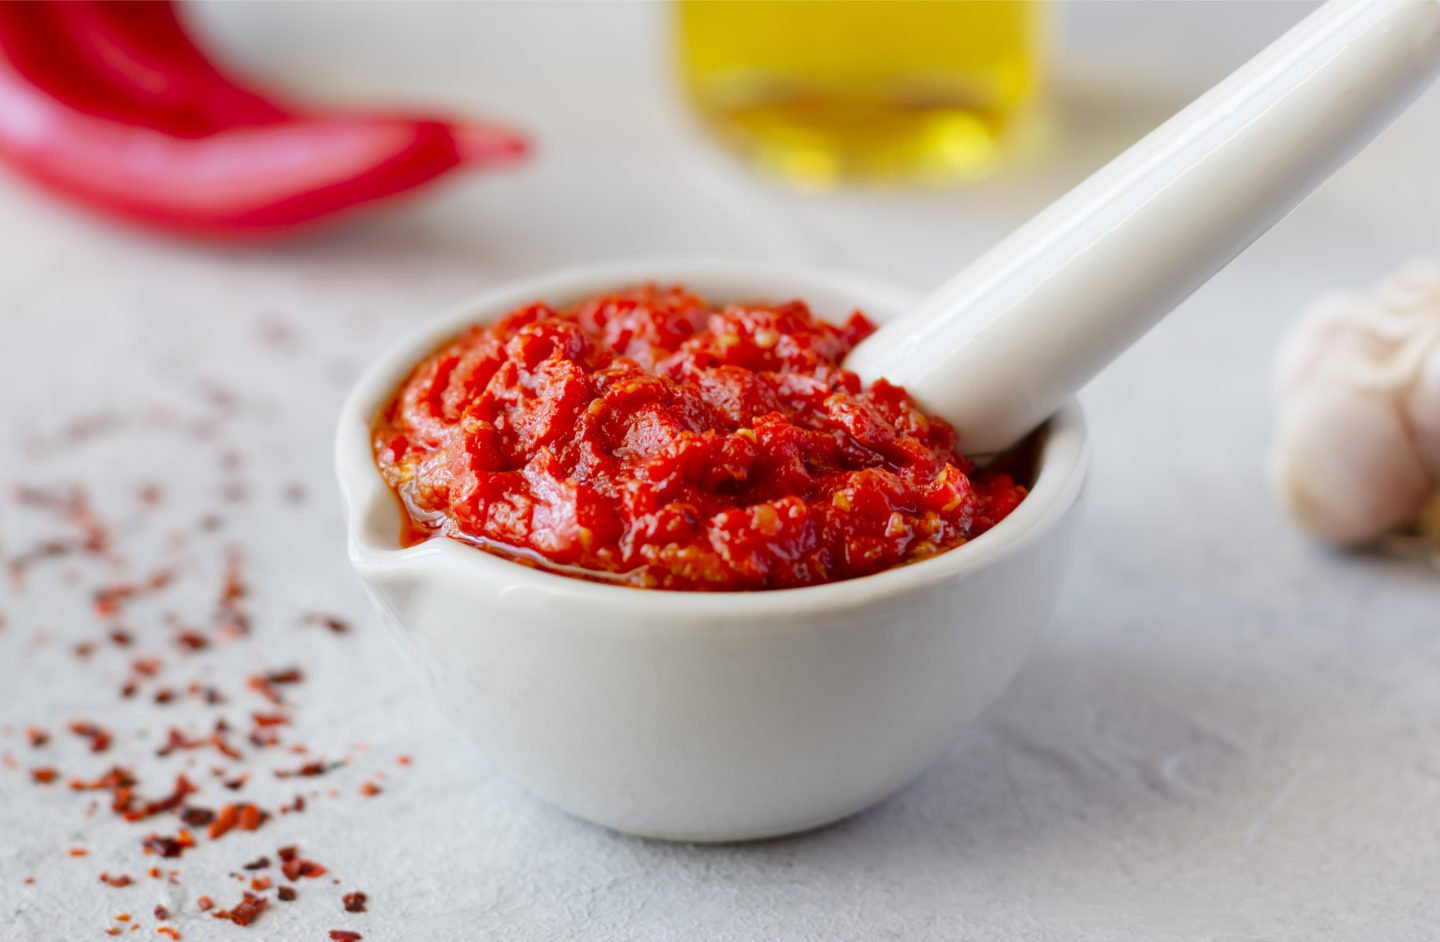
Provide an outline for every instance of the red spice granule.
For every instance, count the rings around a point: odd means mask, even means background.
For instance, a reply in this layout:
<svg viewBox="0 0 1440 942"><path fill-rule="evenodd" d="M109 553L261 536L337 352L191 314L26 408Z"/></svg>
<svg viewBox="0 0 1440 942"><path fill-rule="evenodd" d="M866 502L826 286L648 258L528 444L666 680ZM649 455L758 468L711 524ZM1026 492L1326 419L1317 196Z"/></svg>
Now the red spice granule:
<svg viewBox="0 0 1440 942"><path fill-rule="evenodd" d="M373 797L380 794L382 790L377 784L367 781L360 786L359 791L362 796L369 797Z"/></svg>
<svg viewBox="0 0 1440 942"><path fill-rule="evenodd" d="M277 888L277 894L279 899L286 902L293 901L297 898L297 891L292 887L287 885L283 885Z"/></svg>
<svg viewBox="0 0 1440 942"><path fill-rule="evenodd" d="M329 938L334 942L359 942L363 938L360 933L348 930L329 930Z"/></svg>
<svg viewBox="0 0 1440 942"><path fill-rule="evenodd" d="M271 880L267 877L261 875L251 879L250 885L251 889L258 892L268 890L271 886Z"/></svg>
<svg viewBox="0 0 1440 942"><path fill-rule="evenodd" d="M123 811L123 817L128 821L137 821L158 814L168 812L180 807L186 797L196 792L197 788L182 774L178 774L172 793L165 797L145 804L137 808L128 808Z"/></svg>
<svg viewBox="0 0 1440 942"><path fill-rule="evenodd" d="M143 841L143 846L147 852L154 853L166 858L178 858L188 849L195 844L193 835L187 830L181 829L175 837L169 837L157 834L151 834Z"/></svg>
<svg viewBox="0 0 1440 942"><path fill-rule="evenodd" d="M283 698L276 686L300 683L303 679L303 672L298 668L293 667L260 675L253 675L249 677L247 683L250 688L278 706L283 703Z"/></svg>
<svg viewBox="0 0 1440 942"><path fill-rule="evenodd" d="M180 813L180 818L184 823L193 827L204 827L214 820L215 814L211 809L193 806L184 808Z"/></svg>
<svg viewBox="0 0 1440 942"><path fill-rule="evenodd" d="M314 777L323 775L346 764L343 760L328 761L324 760L315 760L304 764L295 770L276 770L274 774L276 778L284 779L294 777Z"/></svg>
<svg viewBox="0 0 1440 942"><path fill-rule="evenodd" d="M72 649L74 656L80 659L87 659L94 653L96 646L92 641L84 641L75 644Z"/></svg>
<svg viewBox="0 0 1440 942"><path fill-rule="evenodd" d="M68 852L70 857L84 857L88 855L88 850L84 848L71 848Z"/></svg>
<svg viewBox="0 0 1440 942"><path fill-rule="evenodd" d="M250 925L265 909L268 905L268 899L256 895L246 890L241 902L229 910L218 910L212 913L213 918L226 919L242 927Z"/></svg>
<svg viewBox="0 0 1440 942"><path fill-rule="evenodd" d="M178 942L181 936L178 930L169 926L161 926L156 929L157 934L166 936L174 942Z"/></svg>
<svg viewBox="0 0 1440 942"><path fill-rule="evenodd" d="M203 895L198 897L196 902L198 910L205 912L213 908L215 902L209 896Z"/></svg>
<svg viewBox="0 0 1440 942"><path fill-rule="evenodd" d="M32 748L38 748L42 747L48 743L50 739L49 733L35 726L30 726L26 728L26 737L27 741Z"/></svg>
<svg viewBox="0 0 1440 942"><path fill-rule="evenodd" d="M282 871L288 880L293 881L300 878L317 878L327 873L326 868L312 861L300 857L298 847L292 845L279 848L277 853L281 861Z"/></svg>
<svg viewBox="0 0 1440 942"><path fill-rule="evenodd" d="M120 888L131 885L134 881L130 876L122 874L111 876L106 872L102 872L99 877L100 881L113 888Z"/></svg>
<svg viewBox="0 0 1440 942"><path fill-rule="evenodd" d="M164 663L162 659L157 657L145 657L132 660L131 670L143 677L152 677L156 675L163 669Z"/></svg>
<svg viewBox="0 0 1440 942"><path fill-rule="evenodd" d="M157 905L154 910L154 915L157 920L164 921L170 919L170 914L167 908L163 905Z"/></svg>
<svg viewBox="0 0 1440 942"><path fill-rule="evenodd" d="M198 651L207 648L211 642L203 635L194 631L182 631L175 636L176 643L183 649L189 651Z"/></svg>
<svg viewBox="0 0 1440 942"><path fill-rule="evenodd" d="M125 913L120 913L115 916L116 921L123 922L129 922L131 919L131 915L127 912Z"/></svg>
<svg viewBox="0 0 1440 942"><path fill-rule="evenodd" d="M31 885L35 883L35 879L34 876L27 876L23 882L27 885Z"/></svg>
<svg viewBox="0 0 1440 942"><path fill-rule="evenodd" d="M232 549L227 556L227 567L218 605L217 619L221 633L227 637L236 637L249 633L250 629L249 617L239 606L240 601L247 593L242 574L244 559L240 551Z"/></svg>
<svg viewBox="0 0 1440 942"><path fill-rule="evenodd" d="M123 932L120 928L111 926L113 927L108 927L105 931L107 935L112 936L118 936Z"/></svg>
<svg viewBox="0 0 1440 942"><path fill-rule="evenodd" d="M258 829L268 818L268 814L249 802L248 803L228 804L219 809L209 826L208 835L211 839L217 839L232 829L251 831Z"/></svg>
<svg viewBox="0 0 1440 942"><path fill-rule="evenodd" d="M397 757L397 764L401 766L410 766L412 762L411 756L403 754Z"/></svg>
<svg viewBox="0 0 1440 942"><path fill-rule="evenodd" d="M209 735L202 737L192 736L174 727L168 730L165 743L155 753L162 758L178 750L192 750L210 746L229 759L240 760L244 756L225 739L229 728L222 719L216 722L214 729Z"/></svg>
<svg viewBox="0 0 1440 942"><path fill-rule="evenodd" d="M98 753L106 751L111 745L112 737L109 732L96 724L86 721L76 721L69 724L68 728L72 733L89 740L91 752Z"/></svg>
<svg viewBox="0 0 1440 942"><path fill-rule="evenodd" d="M48 785L53 783L58 779L59 775L58 770L52 767L40 767L31 770L31 776L34 781L38 783Z"/></svg>
<svg viewBox="0 0 1440 942"><path fill-rule="evenodd" d="M362 913L366 912L367 893L357 891L348 893L343 896L343 906L345 911L352 913Z"/></svg>
<svg viewBox="0 0 1440 942"><path fill-rule="evenodd" d="M115 792L124 789L129 789L136 785L137 781L132 772L120 766L114 766L99 778L89 781L77 778L69 780L68 785L74 791L98 790Z"/></svg>
<svg viewBox="0 0 1440 942"><path fill-rule="evenodd" d="M114 585L97 590L94 597L94 609L101 618L110 618L119 614L124 603L136 597L158 591L169 585L175 576L169 570L160 570L147 579L139 582Z"/></svg>
<svg viewBox="0 0 1440 942"><path fill-rule="evenodd" d="M241 866L243 870L251 871L268 868L272 865L269 856L262 856Z"/></svg>
<svg viewBox="0 0 1440 942"><path fill-rule="evenodd" d="M302 624L323 627L336 634L347 634L350 630L350 624L339 617L322 613L309 613L302 618Z"/></svg>

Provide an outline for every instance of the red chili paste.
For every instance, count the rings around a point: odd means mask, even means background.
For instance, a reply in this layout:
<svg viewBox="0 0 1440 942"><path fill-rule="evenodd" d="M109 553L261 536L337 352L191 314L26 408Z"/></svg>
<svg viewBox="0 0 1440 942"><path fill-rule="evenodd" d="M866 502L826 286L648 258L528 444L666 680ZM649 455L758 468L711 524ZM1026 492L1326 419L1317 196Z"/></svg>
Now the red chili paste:
<svg viewBox="0 0 1440 942"><path fill-rule="evenodd" d="M695 590L752 590L813 585L871 574L957 546L990 528L1021 502L1027 490L1006 474L979 470L956 450L956 433L947 423L923 414L903 389L881 380L868 389L839 363L875 327L858 311L839 327L817 319L803 302L715 306L679 287L648 286L559 309L538 303L517 309L493 326L475 325L421 363L380 416L373 437L379 469L404 503L413 526L406 543L442 534L543 568L642 587Z"/></svg>

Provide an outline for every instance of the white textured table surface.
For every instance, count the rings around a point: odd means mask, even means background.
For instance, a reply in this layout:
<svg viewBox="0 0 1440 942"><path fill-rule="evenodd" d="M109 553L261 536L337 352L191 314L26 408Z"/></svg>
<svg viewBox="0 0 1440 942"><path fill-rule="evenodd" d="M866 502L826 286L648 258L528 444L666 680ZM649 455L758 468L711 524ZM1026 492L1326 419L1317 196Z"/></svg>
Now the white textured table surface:
<svg viewBox="0 0 1440 942"><path fill-rule="evenodd" d="M1301 540L1273 509L1262 480L1268 360L1283 324L1318 291L1368 284L1411 256L1440 253L1440 97L1436 94L1088 390L1096 456L1085 542L1050 632L1014 686L936 769L885 805L816 834L751 846L696 848L621 838L553 813L498 777L450 731L405 673L346 566L328 459L332 414L357 367L431 309L505 278L577 261L655 253L760 256L853 266L927 285L950 272L1303 13L1300 4L1083 5L1069 11L1057 149L979 189L802 197L756 182L713 155L687 124L666 77L662 9L638 5L232 6L203 10L207 28L250 67L323 96L433 99L515 119L539 137L539 159L513 174L464 181L406 210L303 245L271 250L219 250L168 243L99 224L0 178L0 546L0 562L71 529L14 498L12 486L82 484L121 536L114 560L55 556L0 589L0 781L0 940L98 939L126 911L154 938L154 905L166 905L185 940L318 939L346 927L372 940L568 939L905 940L1422 939L1440 922L1440 580L1420 563L1330 555ZM320 791L305 810L197 847L175 862L179 883L146 879L139 840L173 820L126 824L64 786L32 783L33 767L92 777L115 762L135 767L147 797L161 796L189 757L203 806L250 798L272 808L297 790ZM294 769L305 758L242 743L248 714L267 705L243 687L245 674L302 664L306 681L284 689L296 722L282 736L347 765L316 779L275 779L264 771L233 796L208 771L224 759L212 751L154 757L167 726L206 732L219 710L236 721L247 766ZM198 895L238 901L237 866L293 842L344 882L309 880L245 931L196 912ZM182 655L163 613L209 627L229 546L243 549L251 636ZM119 649L91 608L92 589L173 566L176 583L122 611L134 644ZM152 703L154 689L194 679L223 688L228 704ZM132 659L155 653L167 664L132 700L117 698ZM100 756L64 728L78 718L113 728L116 742ZM299 621L313 610L344 616L355 628L345 637ZM341 892L368 892L368 914L342 913ZM135 875L136 885L114 890L97 882L100 871ZM153 508L135 498L145 481L164 491ZM24 742L29 724L53 735L41 749ZM72 645L94 639L96 652L77 660Z"/></svg>

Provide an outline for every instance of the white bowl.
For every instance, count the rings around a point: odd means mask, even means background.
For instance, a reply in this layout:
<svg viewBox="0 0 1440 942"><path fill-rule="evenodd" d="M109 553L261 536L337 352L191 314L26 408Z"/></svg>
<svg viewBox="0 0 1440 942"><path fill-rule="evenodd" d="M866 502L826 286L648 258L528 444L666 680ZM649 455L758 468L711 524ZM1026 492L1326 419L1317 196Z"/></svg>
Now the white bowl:
<svg viewBox="0 0 1440 942"><path fill-rule="evenodd" d="M1033 490L1008 518L968 544L923 561L862 578L814 587L743 593L695 593L633 589L565 577L523 566L445 538L400 548L401 509L374 466L370 425L416 362L468 323L488 320L535 299L562 304L643 281L679 282L714 301L805 299L825 319L840 319L857 307L876 320L895 315L914 302L910 291L840 273L782 269L764 265L655 261L564 271L493 290L453 310L396 345L362 378L342 410L337 443L337 470L348 515L350 558L376 601L460 724L499 767L546 800L580 817L621 831L681 841L729 841L786 834L825 824L879 801L912 780L950 748L966 725L1008 685L1049 617L1072 549L1088 456L1083 418L1073 401L1048 422Z"/></svg>

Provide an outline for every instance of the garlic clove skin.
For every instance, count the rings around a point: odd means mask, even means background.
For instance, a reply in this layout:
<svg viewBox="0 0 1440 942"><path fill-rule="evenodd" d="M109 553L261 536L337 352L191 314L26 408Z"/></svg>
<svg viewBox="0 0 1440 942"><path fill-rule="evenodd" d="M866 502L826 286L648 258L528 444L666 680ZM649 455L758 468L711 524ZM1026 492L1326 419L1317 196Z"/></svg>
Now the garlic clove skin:
<svg viewBox="0 0 1440 942"><path fill-rule="evenodd" d="M1343 545L1365 544L1418 517L1432 491L1430 475L1411 442L1392 395L1380 392L1358 390L1335 384L1316 383L1293 392L1281 414L1270 462L1271 483L1283 506L1304 529L1323 540Z"/></svg>
<svg viewBox="0 0 1440 942"><path fill-rule="evenodd" d="M1327 541L1350 546L1378 541L1402 527L1413 536L1418 529L1435 537L1440 488L1440 266L1416 264L1389 279L1372 296L1334 296L1320 301L1291 328L1277 354L1274 390L1277 423L1270 458L1270 481L1282 505L1304 529Z"/></svg>
<svg viewBox="0 0 1440 942"><path fill-rule="evenodd" d="M1413 385L1404 396L1404 404L1415 446L1425 462L1433 480L1440 482L1440 342L1432 346L1422 362Z"/></svg>

